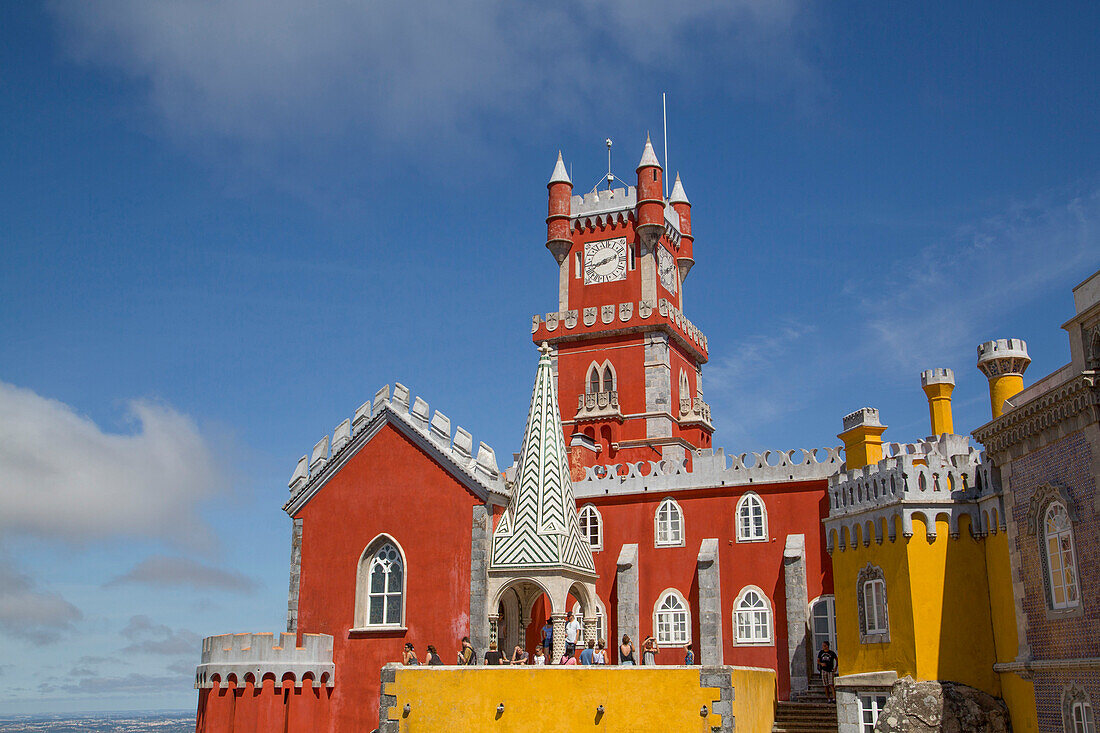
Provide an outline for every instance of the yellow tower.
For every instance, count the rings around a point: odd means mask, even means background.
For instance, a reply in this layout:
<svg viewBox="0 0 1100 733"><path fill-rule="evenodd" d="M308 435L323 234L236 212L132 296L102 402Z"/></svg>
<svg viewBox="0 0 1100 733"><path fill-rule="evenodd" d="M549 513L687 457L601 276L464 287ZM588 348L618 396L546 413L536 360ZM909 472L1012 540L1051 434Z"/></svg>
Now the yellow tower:
<svg viewBox="0 0 1100 733"><path fill-rule="evenodd" d="M880 423L878 409L865 407L842 418L844 431L836 436L843 441L845 448L846 467L849 471L878 463L882 458L882 434L888 428Z"/></svg>
<svg viewBox="0 0 1100 733"><path fill-rule="evenodd" d="M980 344L977 348L978 356L977 366L988 378L992 417L996 419L1002 415L1004 402L1021 391L1023 387L1023 375L1031 361L1028 354L1026 342L1021 339L999 339Z"/></svg>
<svg viewBox="0 0 1100 733"><path fill-rule="evenodd" d="M951 401L951 397L955 384L954 371L946 367L922 371L921 378L922 388L927 396L929 404L931 432L932 436L953 433L953 423Z"/></svg>

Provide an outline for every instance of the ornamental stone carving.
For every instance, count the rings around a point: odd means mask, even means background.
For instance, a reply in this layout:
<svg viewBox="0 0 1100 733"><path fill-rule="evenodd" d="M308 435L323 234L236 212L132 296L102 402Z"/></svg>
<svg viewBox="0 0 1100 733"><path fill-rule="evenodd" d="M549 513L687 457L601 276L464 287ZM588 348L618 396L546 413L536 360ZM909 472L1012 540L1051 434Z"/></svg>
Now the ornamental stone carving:
<svg viewBox="0 0 1100 733"><path fill-rule="evenodd" d="M578 311L575 309L564 312L564 318L565 325L567 329L571 329L576 326L578 319Z"/></svg>
<svg viewBox="0 0 1100 733"><path fill-rule="evenodd" d="M585 307L583 314L583 322L585 326L591 326L595 324L597 317L597 308L593 306L591 307Z"/></svg>
<svg viewBox="0 0 1100 733"><path fill-rule="evenodd" d="M537 332L541 324L542 320L539 315L534 315L532 318L532 333Z"/></svg>
<svg viewBox="0 0 1100 733"><path fill-rule="evenodd" d="M653 303L643 299L639 304L639 316L644 319L648 319L651 315L654 309Z"/></svg>
<svg viewBox="0 0 1100 733"><path fill-rule="evenodd" d="M621 321L626 322L632 318L633 314L633 308L634 304L631 302L619 304L619 317Z"/></svg>
<svg viewBox="0 0 1100 733"><path fill-rule="evenodd" d="M600 307L601 313L601 319L604 324L609 324L613 322L615 315L615 305L604 305Z"/></svg>
<svg viewBox="0 0 1100 733"><path fill-rule="evenodd" d="M556 311L552 313L546 313L546 324L547 330L552 332L556 330L558 325L559 319L559 315Z"/></svg>
<svg viewBox="0 0 1100 733"><path fill-rule="evenodd" d="M1038 534L1041 528L1043 514L1051 502L1056 501L1064 506L1071 521L1077 521L1077 515L1074 502L1064 487L1055 486L1048 483L1039 486L1033 494L1030 500L1026 519L1028 535L1034 536Z"/></svg>

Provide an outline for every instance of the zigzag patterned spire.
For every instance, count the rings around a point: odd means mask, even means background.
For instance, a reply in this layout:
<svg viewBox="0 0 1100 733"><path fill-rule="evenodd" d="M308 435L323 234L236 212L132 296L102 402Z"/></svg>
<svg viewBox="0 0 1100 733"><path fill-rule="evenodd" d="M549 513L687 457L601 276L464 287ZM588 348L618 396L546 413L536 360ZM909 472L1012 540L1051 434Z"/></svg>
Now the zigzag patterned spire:
<svg viewBox="0 0 1100 733"><path fill-rule="evenodd" d="M549 346L545 342L540 348L540 357L515 485L512 490L510 504L493 534L490 569L559 567L595 574L595 569L590 547L580 533L552 370Z"/></svg>

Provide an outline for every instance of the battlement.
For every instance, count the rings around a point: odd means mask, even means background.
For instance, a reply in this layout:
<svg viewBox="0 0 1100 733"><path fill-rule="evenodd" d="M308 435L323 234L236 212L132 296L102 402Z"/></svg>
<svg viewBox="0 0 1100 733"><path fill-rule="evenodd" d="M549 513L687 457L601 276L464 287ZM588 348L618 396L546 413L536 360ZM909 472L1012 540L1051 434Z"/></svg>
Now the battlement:
<svg viewBox="0 0 1100 733"><path fill-rule="evenodd" d="M687 471L685 460L642 461L586 467L584 479L573 483L574 492L577 499L609 495L624 495L656 491L667 492L725 486L817 480L823 480L839 472L843 464L839 446L812 450L799 449L733 454L727 455L722 448L700 450L692 455L693 470Z"/></svg>
<svg viewBox="0 0 1100 733"><path fill-rule="evenodd" d="M999 493L996 478L983 453L971 446L967 436L945 434L914 443L889 443L883 445L885 457L876 463L830 476L828 492L830 509L826 519L827 549L845 549L845 533L851 544L858 533L866 547L872 538L882 543L884 525L891 541L895 539L894 517L901 517L904 537L912 536L912 517L919 516L924 520L929 539L935 539L937 518L946 513L953 538L958 536L958 518L963 514L971 515L971 532L978 536L986 534L989 519L981 517L976 503Z"/></svg>
<svg viewBox="0 0 1100 733"><path fill-rule="evenodd" d="M982 343L977 348L978 358L977 367L990 378L1009 374L1015 374L1022 375L1031 361L1027 351L1027 346L1025 341L1021 339L1010 338L993 340Z"/></svg>
<svg viewBox="0 0 1100 733"><path fill-rule="evenodd" d="M268 675L273 678L277 686L286 678L292 679L296 687L301 687L305 678L309 677L315 685L334 687L335 667L333 660L333 637L325 634L303 634L303 647L296 646L294 633L269 633L228 634L207 637L203 640L201 659L196 671L195 688L200 689L233 683L240 687L250 681L258 687Z"/></svg>
<svg viewBox="0 0 1100 733"><path fill-rule="evenodd" d="M935 384L948 384L953 385L956 383L954 374L952 369L948 368L937 368L926 370L921 373L921 381L922 387Z"/></svg>
<svg viewBox="0 0 1100 733"><path fill-rule="evenodd" d="M410 405L410 390L402 384L395 382L392 399L388 384L379 389L372 399L359 406L352 417L337 424L331 439L326 434L314 446L310 454L300 458L288 484L292 497L284 507L288 511L330 477L341 464L376 432L386 418L393 418L424 440L425 446L432 448L488 493L506 496L507 490L497 464L495 451L484 442L479 442L475 456L473 435L460 425L456 427L452 436L450 418L437 410L432 414L428 403L417 395Z"/></svg>
<svg viewBox="0 0 1100 733"><path fill-rule="evenodd" d="M532 334L539 334L534 340L554 343L567 338L573 333L580 335L598 330L601 334L609 333L605 326L613 325L625 332L632 330L644 330L651 324L661 323L667 325L667 330L685 346L697 354L702 362L706 361L707 337L670 302L659 297L656 309L650 301L631 302L588 307L559 312L546 313L545 318L538 314L532 316Z"/></svg>
<svg viewBox="0 0 1100 733"><path fill-rule="evenodd" d="M589 192L583 195L572 196L570 215L574 229L601 227L611 224L632 222L637 204L637 192L634 186L623 188ZM665 213L666 236L674 245L678 244L682 236L681 222L679 215L666 199Z"/></svg>
<svg viewBox="0 0 1100 733"><path fill-rule="evenodd" d="M869 407L863 407L843 417L842 424L845 431L861 426L865 426L882 427L879 417L879 413L878 409Z"/></svg>

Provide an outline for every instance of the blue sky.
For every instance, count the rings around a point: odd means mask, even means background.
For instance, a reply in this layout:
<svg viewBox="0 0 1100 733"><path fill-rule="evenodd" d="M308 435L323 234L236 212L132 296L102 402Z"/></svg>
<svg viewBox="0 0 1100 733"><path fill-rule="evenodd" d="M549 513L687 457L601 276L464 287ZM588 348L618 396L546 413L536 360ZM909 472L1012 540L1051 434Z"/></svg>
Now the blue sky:
<svg viewBox="0 0 1100 733"><path fill-rule="evenodd" d="M536 362L529 316L556 307L556 268L545 246L545 185L560 147L580 192L605 171L604 137L614 138L614 172L630 181L647 131L660 134L660 93L669 92L669 163L692 199L696 265L685 287L685 313L708 335L711 357L702 382L718 428L714 442L730 451L833 445L842 415L865 404L880 407L890 440L917 440L929 429L918 371L938 365L956 369L955 429L968 431L989 417L984 380L974 367L976 343L991 338L1024 337L1033 356L1028 382L1069 360L1061 325L1072 313L1070 289L1100 266L1099 9L1095 3L880 4L750 0L669 5L643 0L560 3L305 3L276 0L213 3L127 1L112 3L6 3L0 6L0 333L0 639L0 712L192 707L191 675L205 634L284 628L290 523L280 509L294 461L383 384L401 381L506 456L518 448Z"/></svg>

